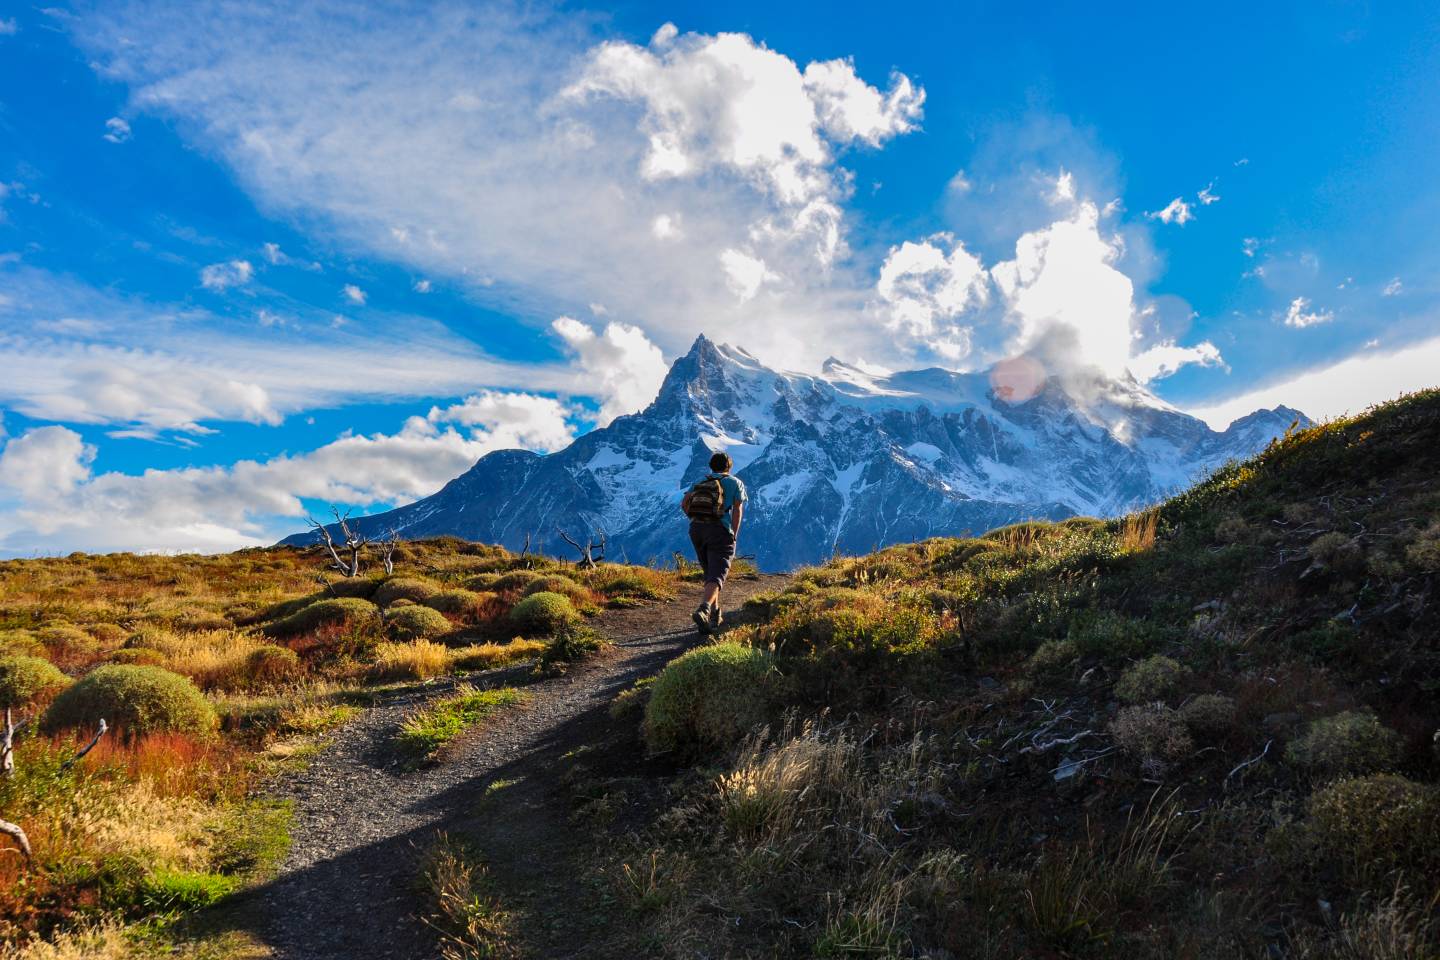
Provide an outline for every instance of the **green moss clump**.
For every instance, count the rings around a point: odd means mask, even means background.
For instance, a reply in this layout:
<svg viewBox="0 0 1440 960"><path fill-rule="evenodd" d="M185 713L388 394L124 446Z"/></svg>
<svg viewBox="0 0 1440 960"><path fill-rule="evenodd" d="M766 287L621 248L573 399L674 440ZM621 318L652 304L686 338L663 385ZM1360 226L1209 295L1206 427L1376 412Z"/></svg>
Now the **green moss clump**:
<svg viewBox="0 0 1440 960"><path fill-rule="evenodd" d="M584 587L568 577L558 574L550 574L538 578L527 584L524 590L525 595L531 595L541 592L547 592L556 593L566 597L574 604L584 604L590 600L589 592Z"/></svg>
<svg viewBox="0 0 1440 960"><path fill-rule="evenodd" d="M12 709L22 707L43 696L58 691L69 683L69 679L50 662L39 657L25 656L0 656L0 709Z"/></svg>
<svg viewBox="0 0 1440 960"><path fill-rule="evenodd" d="M441 592L427 599L424 605L442 613L463 618L470 621L478 620L482 607L495 595L491 593L483 593L465 589L449 589Z"/></svg>
<svg viewBox="0 0 1440 960"><path fill-rule="evenodd" d="M138 646L121 648L112 652L109 658L112 663L120 664L162 666L166 661L166 657L159 651L151 648Z"/></svg>
<svg viewBox="0 0 1440 960"><path fill-rule="evenodd" d="M1403 741L1399 733L1385 726L1372 714L1366 711L1348 711L1312 721L1302 735L1287 746L1286 760L1319 778L1374 773L1392 768L1398 760Z"/></svg>
<svg viewBox="0 0 1440 960"><path fill-rule="evenodd" d="M1393 774L1378 774L1354 779L1342 780L1316 792L1307 803L1309 838L1322 860L1335 865L1354 882L1388 888L1398 870L1401 879L1422 882L1440 875L1440 788L1419 784Z"/></svg>
<svg viewBox="0 0 1440 960"><path fill-rule="evenodd" d="M315 602L265 627L265 632L275 636L287 636L309 632L323 627L340 626L376 620L379 616L379 609L373 602L359 598L331 598Z"/></svg>
<svg viewBox="0 0 1440 960"><path fill-rule="evenodd" d="M487 589L499 593L522 590L536 580L541 578L542 574L535 571L522 569L511 571L493 580Z"/></svg>
<svg viewBox="0 0 1440 960"><path fill-rule="evenodd" d="M1047 640L1039 646L1027 661L1027 669L1034 674L1056 674L1065 672L1079 657L1079 649L1073 640Z"/></svg>
<svg viewBox="0 0 1440 960"><path fill-rule="evenodd" d="M399 599L406 599L416 603L423 603L441 592L437 585L429 581L413 578L394 577L386 581L375 590L373 597L374 602L382 607L387 606Z"/></svg>
<svg viewBox="0 0 1440 960"><path fill-rule="evenodd" d="M455 626L439 611L424 606L412 605L390 611L386 617L386 629L390 636L397 641L409 641L434 638L452 632Z"/></svg>
<svg viewBox="0 0 1440 960"><path fill-rule="evenodd" d="M48 731L77 727L91 727L103 718L127 738L160 731L208 734L217 726L216 713L211 705L189 679L155 666L107 665L97 668L58 695L43 717L42 727Z"/></svg>
<svg viewBox="0 0 1440 960"><path fill-rule="evenodd" d="M1191 732L1209 739L1221 737L1233 728L1237 712L1237 705L1233 698L1217 694L1204 694L1191 699L1178 710L1180 718Z"/></svg>
<svg viewBox="0 0 1440 960"><path fill-rule="evenodd" d="M1127 667L1114 688L1117 698L1126 703L1133 704L1162 701L1174 694L1188 675L1188 670L1173 659L1156 655Z"/></svg>
<svg viewBox="0 0 1440 960"><path fill-rule="evenodd" d="M691 650L667 665L655 680L645 711L644 736L652 752L687 752L721 749L732 745L768 719L775 679L773 660L767 652L733 643L722 643Z"/></svg>
<svg viewBox="0 0 1440 960"><path fill-rule="evenodd" d="M382 581L368 577L346 577L327 584L327 591L335 597L356 597L368 600L374 596Z"/></svg>
<svg viewBox="0 0 1440 960"><path fill-rule="evenodd" d="M543 591L525 597L510 612L510 619L523 629L545 633L554 633L562 627L575 621L579 617L568 598L560 594Z"/></svg>

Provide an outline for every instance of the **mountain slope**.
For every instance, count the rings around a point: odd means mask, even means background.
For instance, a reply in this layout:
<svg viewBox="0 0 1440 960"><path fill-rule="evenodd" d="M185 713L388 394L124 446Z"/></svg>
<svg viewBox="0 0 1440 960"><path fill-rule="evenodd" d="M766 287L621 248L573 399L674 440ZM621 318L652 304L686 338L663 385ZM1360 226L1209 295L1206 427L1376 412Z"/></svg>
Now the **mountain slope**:
<svg viewBox="0 0 1440 960"><path fill-rule="evenodd" d="M561 529L581 538L594 529L608 534L611 557L639 561L665 557L688 544L678 502L682 490L703 475L712 450L729 450L750 493L743 545L764 569L781 569L935 535L976 532L1024 518L1060 518L1077 514L1112 516L1158 500L1229 460L1251 455L1304 416L1285 407L1256 412L1221 432L1155 398L1133 381L1048 379L1036 396L1020 403L997 396L986 373L961 374L935 369L874 376L832 359L819 376L772 371L744 351L701 338L673 365L652 405L581 437L566 449L545 456L525 451L496 451L430 498L359 521L367 533L393 528L407 538L448 534L518 547L565 553ZM284 542L310 542L305 532Z"/></svg>

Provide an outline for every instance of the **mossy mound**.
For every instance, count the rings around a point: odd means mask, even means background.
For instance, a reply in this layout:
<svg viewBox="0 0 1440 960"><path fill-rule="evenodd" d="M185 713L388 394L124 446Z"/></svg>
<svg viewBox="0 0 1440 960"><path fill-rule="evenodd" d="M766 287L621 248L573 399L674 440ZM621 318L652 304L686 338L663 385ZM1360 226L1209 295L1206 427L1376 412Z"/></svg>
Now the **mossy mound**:
<svg viewBox="0 0 1440 960"><path fill-rule="evenodd" d="M510 620L523 630L542 633L553 633L577 619L578 615L568 598L560 594L542 591L525 597L510 611Z"/></svg>
<svg viewBox="0 0 1440 960"><path fill-rule="evenodd" d="M359 598L331 598L315 602L282 619L265 626L265 632L275 636L287 636L311 632L323 627L340 626L379 619L379 609L373 602Z"/></svg>
<svg viewBox="0 0 1440 960"><path fill-rule="evenodd" d="M486 605L494 598L494 594L487 592L483 593L465 589L449 589L436 594L425 601L424 605L432 609L448 615L458 617L467 622L473 622L479 618Z"/></svg>
<svg viewBox="0 0 1440 960"><path fill-rule="evenodd" d="M386 617L386 631L396 641L409 641L434 638L452 632L454 627L450 620L438 611L424 606L412 605L390 611Z"/></svg>
<svg viewBox="0 0 1440 960"><path fill-rule="evenodd" d="M1440 788L1415 782L1390 773L1339 781L1315 793L1307 803L1309 837L1323 860L1334 865L1359 885L1386 889L1396 876L1402 881L1421 882L1440 876Z"/></svg>
<svg viewBox="0 0 1440 960"><path fill-rule="evenodd" d="M1398 760L1402 746L1402 738L1397 732L1385 726L1371 713L1364 711L1348 711L1312 721L1301 736L1289 744L1286 750L1286 760L1320 778L1381 772L1392 768Z"/></svg>
<svg viewBox="0 0 1440 960"><path fill-rule="evenodd" d="M326 589L329 594L338 597L356 597L364 599L372 599L382 582L378 579L369 577L347 577L329 583Z"/></svg>
<svg viewBox="0 0 1440 960"><path fill-rule="evenodd" d="M574 604L578 605L589 602L591 598L590 593L585 587L568 577L558 574L548 574L531 581L524 589L524 595L531 595L542 592L556 593L566 597Z"/></svg>
<svg viewBox="0 0 1440 960"><path fill-rule="evenodd" d="M48 661L38 657L18 655L0 657L0 709L18 708L63 688L69 683L69 679Z"/></svg>
<svg viewBox="0 0 1440 960"><path fill-rule="evenodd" d="M514 570L495 578L487 588L498 593L510 591L522 591L530 584L544 575L533 570Z"/></svg>
<svg viewBox="0 0 1440 960"><path fill-rule="evenodd" d="M440 587L433 582L414 578L393 577L381 584L375 591L373 597L374 602L382 607L387 606L399 599L406 599L416 603L423 603L440 592Z"/></svg>
<svg viewBox="0 0 1440 960"><path fill-rule="evenodd" d="M1162 656L1152 656L1128 667L1116 684L1114 690L1116 697L1125 703L1134 704L1166 700L1176 692L1188 676L1189 671L1175 660Z"/></svg>
<svg viewBox="0 0 1440 960"><path fill-rule="evenodd" d="M160 666L166 662L165 656L159 651L151 648L135 646L123 648L113 651L109 658L111 663L120 664Z"/></svg>
<svg viewBox="0 0 1440 960"><path fill-rule="evenodd" d="M297 654L288 648L264 643L250 652L245 659L244 673L249 682L256 685L265 685L279 683L294 677L300 672L301 666Z"/></svg>
<svg viewBox="0 0 1440 960"><path fill-rule="evenodd" d="M127 738L160 731L208 734L216 728L217 716L212 706L189 679L158 667L134 665L106 665L97 668L59 694L44 715L42 726L47 731L94 726L103 718Z"/></svg>
<svg viewBox="0 0 1440 960"><path fill-rule="evenodd" d="M767 652L735 643L723 643L691 650L667 665L655 680L645 711L644 736L652 752L694 752L728 748L768 719L775 678L773 660Z"/></svg>

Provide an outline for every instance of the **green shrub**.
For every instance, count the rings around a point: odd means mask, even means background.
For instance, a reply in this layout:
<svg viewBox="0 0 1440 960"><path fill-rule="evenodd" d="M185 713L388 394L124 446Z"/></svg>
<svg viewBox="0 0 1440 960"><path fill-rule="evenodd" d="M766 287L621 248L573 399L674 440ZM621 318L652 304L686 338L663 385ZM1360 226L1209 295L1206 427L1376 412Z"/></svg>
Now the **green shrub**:
<svg viewBox="0 0 1440 960"><path fill-rule="evenodd" d="M109 657L110 662L118 664L161 666L165 664L167 658L159 651L151 648L137 646L135 647L126 647L113 651Z"/></svg>
<svg viewBox="0 0 1440 960"><path fill-rule="evenodd" d="M1191 732L1210 739L1222 736L1233 728L1237 712L1237 705L1233 698L1217 694L1206 694L1195 697L1182 705L1178 712L1180 718Z"/></svg>
<svg viewBox="0 0 1440 960"><path fill-rule="evenodd" d="M523 629L536 632L554 633L564 626L575 621L578 615L568 598L556 593L543 591L525 597L509 612L510 619Z"/></svg>
<svg viewBox="0 0 1440 960"><path fill-rule="evenodd" d="M242 881L236 877L213 873L162 869L146 874L140 882L139 905L150 911L165 912L197 909L210 906L237 891L242 885Z"/></svg>
<svg viewBox="0 0 1440 960"><path fill-rule="evenodd" d="M1385 726L1372 714L1366 711L1347 711L1312 721L1303 734L1288 745L1285 759L1315 776L1321 778L1379 772L1393 767L1398 760L1402 745L1402 738L1397 732Z"/></svg>
<svg viewBox="0 0 1440 960"><path fill-rule="evenodd" d="M478 592L493 591L493 585L502 575L492 572L474 575L461 582L461 586L465 589Z"/></svg>
<svg viewBox="0 0 1440 960"><path fill-rule="evenodd" d="M528 596L541 592L548 592L560 594L575 604L582 604L590 601L590 595L587 589L568 577L557 574L550 574L535 579L525 586L524 594Z"/></svg>
<svg viewBox="0 0 1440 960"><path fill-rule="evenodd" d="M0 655L24 655L29 656L44 653L44 646L29 630L0 630Z"/></svg>
<svg viewBox="0 0 1440 960"><path fill-rule="evenodd" d="M1354 882L1387 888L1397 870L1406 881L1425 883L1440 875L1440 788L1419 784L1390 773L1339 781L1314 793L1307 803L1309 836L1321 858L1335 865Z"/></svg>
<svg viewBox="0 0 1440 960"><path fill-rule="evenodd" d="M579 661L604 647L609 642L600 634L578 623L565 623L545 645L537 664L537 672L544 674L555 672L565 664Z"/></svg>
<svg viewBox="0 0 1440 960"><path fill-rule="evenodd" d="M423 603L440 592L440 587L429 581L413 578L394 577L385 581L375 591L373 597L374 602L382 607L388 606L398 599L405 599L417 603Z"/></svg>
<svg viewBox="0 0 1440 960"><path fill-rule="evenodd" d="M297 654L291 649L270 644L263 644L250 652L245 659L245 675L252 684L262 685L278 683L291 678L300 672L300 663Z"/></svg>
<svg viewBox="0 0 1440 960"><path fill-rule="evenodd" d="M327 584L327 588L330 594L336 597L369 599L373 597L382 581L368 577L346 577Z"/></svg>
<svg viewBox="0 0 1440 960"><path fill-rule="evenodd" d="M543 575L533 570L522 569L510 571L498 577L490 584L489 589L499 593L522 590Z"/></svg>
<svg viewBox="0 0 1440 960"><path fill-rule="evenodd" d="M2 656L0 660L0 710L20 708L48 694L60 690L69 683L68 678L48 661L41 658L28 656Z"/></svg>
<svg viewBox="0 0 1440 960"><path fill-rule="evenodd" d="M1356 567L1363 558L1363 554L1357 542L1339 532L1329 532L1319 536L1308 545L1307 551L1312 560L1327 567L1340 571L1350 570Z"/></svg>
<svg viewBox="0 0 1440 960"><path fill-rule="evenodd" d="M1032 674L1058 674L1068 669L1079 657L1078 646L1071 639L1044 641L1029 658L1027 668Z"/></svg>
<svg viewBox="0 0 1440 960"><path fill-rule="evenodd" d="M1072 619L1068 634L1081 654L1111 660L1143 656L1162 646L1172 633L1159 623L1127 617L1110 611L1087 611Z"/></svg>
<svg viewBox="0 0 1440 960"><path fill-rule="evenodd" d="M1156 655L1133 664L1125 670L1115 685L1114 691L1118 699L1125 703L1134 704L1165 700L1175 692L1186 678L1188 670L1173 659Z"/></svg>
<svg viewBox="0 0 1440 960"><path fill-rule="evenodd" d="M733 643L722 643L691 650L667 665L656 678L645 711L644 736L652 752L705 750L729 747L768 719L775 678L773 660L767 652Z"/></svg>
<svg viewBox="0 0 1440 960"><path fill-rule="evenodd" d="M664 600L673 595L666 583L664 576L653 571L627 570L607 570L603 568L591 581L591 587L594 591L612 599L624 597L645 600Z"/></svg>
<svg viewBox="0 0 1440 960"><path fill-rule="evenodd" d="M439 611L423 606L413 605L389 611L386 617L387 632L397 641L407 641L433 638L452 632L454 628L453 624Z"/></svg>
<svg viewBox="0 0 1440 960"><path fill-rule="evenodd" d="M215 710L190 680L156 666L106 665L97 668L58 695L45 714L42 726L49 731L75 727L91 727L103 718L128 738L162 730L206 735L215 729L217 722Z"/></svg>
<svg viewBox="0 0 1440 960"><path fill-rule="evenodd" d="M480 617L482 608L494 597L494 593L482 593L464 589L449 589L436 594L424 602L426 606L445 614L460 617L472 622Z"/></svg>
<svg viewBox="0 0 1440 960"><path fill-rule="evenodd" d="M1422 572L1440 572L1440 521L1435 521L1419 534L1416 540L1405 548L1405 557L1409 564Z"/></svg>
<svg viewBox="0 0 1440 960"><path fill-rule="evenodd" d="M265 631L271 635L284 636L306 633L325 627L354 625L368 621L375 622L379 619L379 608L372 602L359 598L330 598L315 602L278 621L266 625Z"/></svg>

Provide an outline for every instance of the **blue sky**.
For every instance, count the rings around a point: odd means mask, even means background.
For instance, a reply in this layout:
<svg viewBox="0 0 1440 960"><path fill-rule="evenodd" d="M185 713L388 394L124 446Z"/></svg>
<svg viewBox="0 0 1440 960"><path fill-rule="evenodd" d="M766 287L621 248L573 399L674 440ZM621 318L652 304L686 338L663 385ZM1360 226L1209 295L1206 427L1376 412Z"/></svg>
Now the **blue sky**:
<svg viewBox="0 0 1440 960"><path fill-rule="evenodd" d="M812 370L829 354L879 367L980 368L1016 352L1138 376L1160 397L1217 423L1281 402L1327 417L1433 382L1440 357L1440 188L1433 177L1440 122L1440 7L1421 3L1130 5L1103 12L1079 4L789 5L222 4L113 1L0 11L0 554L113 549L219 549L270 541L331 501L369 509L427 494L488 450L514 445L546 450L647 402L666 366L700 332L744 346L775 366Z"/></svg>

